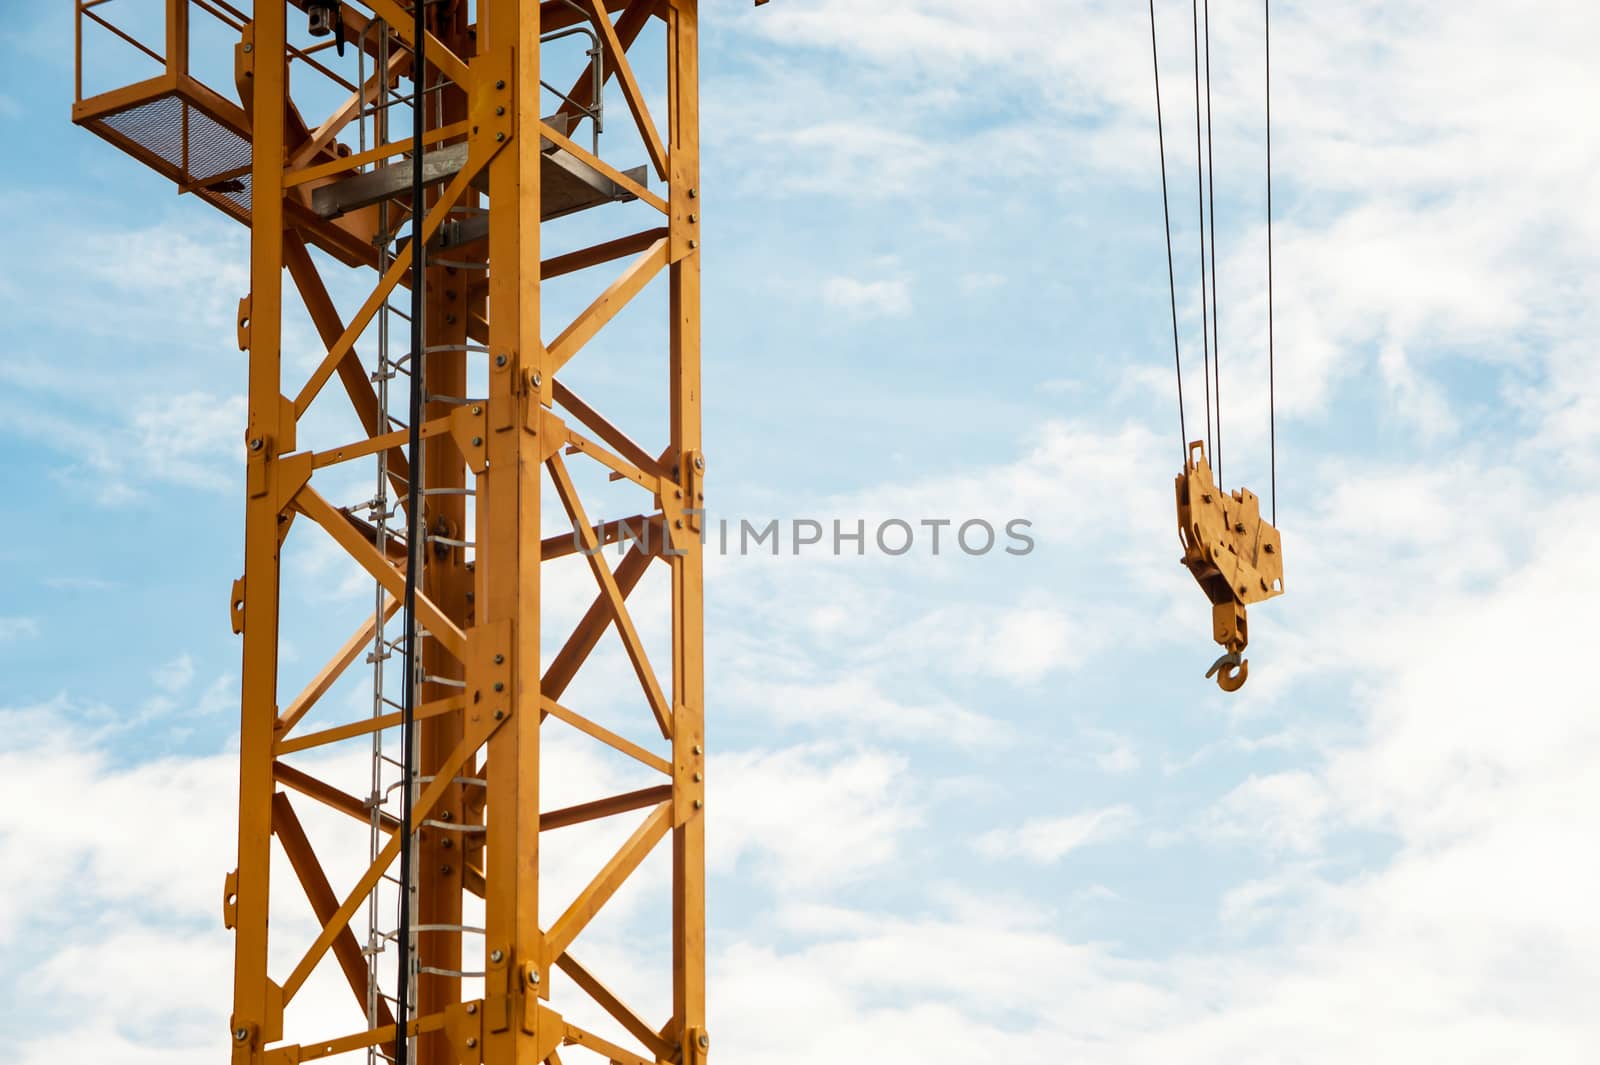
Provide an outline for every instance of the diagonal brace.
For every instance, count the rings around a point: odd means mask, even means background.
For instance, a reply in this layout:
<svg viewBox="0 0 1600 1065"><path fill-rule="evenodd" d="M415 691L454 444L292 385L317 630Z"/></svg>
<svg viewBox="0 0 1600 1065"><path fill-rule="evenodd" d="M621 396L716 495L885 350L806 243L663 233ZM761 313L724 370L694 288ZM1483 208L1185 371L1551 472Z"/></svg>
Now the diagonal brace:
<svg viewBox="0 0 1600 1065"><path fill-rule="evenodd" d="M636 869L671 828L672 804L669 800L658 805L578 896L551 928L546 938L546 948L549 956L559 957Z"/></svg>
<svg viewBox="0 0 1600 1065"><path fill-rule="evenodd" d="M273 830L304 889L318 921L325 924L338 909L338 900L285 792L275 792L272 802L272 822ZM346 922L331 947L353 993L364 1008L366 1004L370 969L357 938ZM377 1026L394 1025L395 1019L387 1001L379 998ZM391 1045L387 1052L394 1053Z"/></svg>
<svg viewBox="0 0 1600 1065"><path fill-rule="evenodd" d="M547 460L558 495L575 529L584 542L586 558L609 603L612 615L628 656L655 716L663 738L670 739L672 734L672 714L669 704L649 662L640 638L627 609L624 596L606 560L583 508L564 462L558 452Z"/></svg>
<svg viewBox="0 0 1600 1065"><path fill-rule="evenodd" d="M656 172L663 181L667 180L669 171L667 153L658 130L648 111L644 97L626 55L626 47L620 40L603 0L583 0L602 36L610 66L614 66L618 81Z"/></svg>
<svg viewBox="0 0 1600 1065"><path fill-rule="evenodd" d="M664 237L655 242L629 265L617 279L549 345L552 371L557 371L563 366L610 321L669 263L669 239Z"/></svg>
<svg viewBox="0 0 1600 1065"><path fill-rule="evenodd" d="M308 484L295 497L294 505L319 525L358 563L383 585L392 596L399 597L404 595L404 578L401 572L334 507ZM428 632L448 651L460 661L466 661L466 635L428 597L419 593L416 597L416 611Z"/></svg>

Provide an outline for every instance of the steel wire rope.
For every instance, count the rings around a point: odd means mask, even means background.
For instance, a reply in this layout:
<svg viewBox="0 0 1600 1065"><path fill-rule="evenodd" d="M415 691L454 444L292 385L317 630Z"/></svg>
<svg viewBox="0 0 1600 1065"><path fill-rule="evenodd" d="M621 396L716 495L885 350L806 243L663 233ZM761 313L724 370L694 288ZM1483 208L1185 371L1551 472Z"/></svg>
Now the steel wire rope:
<svg viewBox="0 0 1600 1065"><path fill-rule="evenodd" d="M1200 50L1198 0L1191 0L1193 18L1195 107L1198 232L1200 244L1200 283L1202 323L1203 377L1205 388L1207 451L1214 459L1215 451L1212 424L1211 391L1211 370L1208 311L1206 296L1207 262L1206 233L1206 195L1205 154L1202 148L1201 131ZM1209 94L1209 70L1207 90Z"/></svg>
<svg viewBox="0 0 1600 1065"><path fill-rule="evenodd" d="M1188 438L1185 421L1181 359L1176 302L1169 200L1164 147L1164 131L1159 80L1159 55L1157 41L1154 0L1149 1L1159 151L1160 149L1161 178L1171 312L1173 332L1174 355L1180 423L1180 448L1186 464L1188 457Z"/></svg>
<svg viewBox="0 0 1600 1065"><path fill-rule="evenodd" d="M419 654L416 609L418 575L422 564L421 425L423 392L425 387L424 324L425 247L423 242L425 205L423 158L427 106L423 92L426 79L426 24L424 0L413 0L413 61L411 223L412 281L410 327L412 360L409 387L408 460L406 541L408 561L404 587L403 622L406 638L403 665L405 675L401 722L402 768L399 889L398 966L395 1009L395 1065L408 1065L409 1049L407 1022L410 976L412 829L415 764L413 739Z"/></svg>
<svg viewBox="0 0 1600 1065"><path fill-rule="evenodd" d="M1217 293L1219 266L1215 227L1215 178L1210 61L1209 20L1209 0L1204 0L1205 99L1206 115L1206 167L1208 178L1208 204L1211 252L1211 319L1212 339L1211 347L1213 380L1207 386L1215 389L1215 443L1212 457L1217 485L1222 485L1222 415L1220 397L1220 308ZM1205 298L1204 282L1202 278L1202 304Z"/></svg>
<svg viewBox="0 0 1600 1065"><path fill-rule="evenodd" d="M1264 26L1266 69L1265 86L1266 128L1266 174L1269 336L1269 443L1272 524L1277 526L1276 499L1275 367L1275 345L1273 279L1273 213L1272 202L1271 83L1270 0L1264 0Z"/></svg>

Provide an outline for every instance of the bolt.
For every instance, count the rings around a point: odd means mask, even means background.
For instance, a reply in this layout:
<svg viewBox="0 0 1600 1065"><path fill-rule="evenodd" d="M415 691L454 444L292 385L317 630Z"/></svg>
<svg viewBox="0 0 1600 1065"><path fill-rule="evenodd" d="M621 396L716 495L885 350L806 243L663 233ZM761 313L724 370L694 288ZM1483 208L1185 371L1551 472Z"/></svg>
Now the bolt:
<svg viewBox="0 0 1600 1065"><path fill-rule="evenodd" d="M471 441L473 447L481 447L483 444L483 438L474 436Z"/></svg>
<svg viewBox="0 0 1600 1065"><path fill-rule="evenodd" d="M697 224L698 220L697 214L692 213L688 215L688 222L691 224Z"/></svg>
<svg viewBox="0 0 1600 1065"><path fill-rule="evenodd" d="M533 387L538 388L542 387L542 374L538 371L534 371L531 375L530 380Z"/></svg>
<svg viewBox="0 0 1600 1065"><path fill-rule="evenodd" d="M686 243L690 249L694 249L698 246L696 240L691 239Z"/></svg>
<svg viewBox="0 0 1600 1065"><path fill-rule="evenodd" d="M236 1041L243 1042L247 1040L249 1036L249 1030L244 1027L239 1027L233 1032ZM246 49L250 47L247 44Z"/></svg>
<svg viewBox="0 0 1600 1065"><path fill-rule="evenodd" d="M503 142L506 140L506 136L504 132L497 132L495 138L496 142Z"/></svg>
<svg viewBox="0 0 1600 1065"><path fill-rule="evenodd" d="M705 461L703 456L696 456L694 464L697 470L704 470L705 466Z"/></svg>
<svg viewBox="0 0 1600 1065"><path fill-rule="evenodd" d="M503 664L505 660L503 654L496 654L493 660L495 665L499 665Z"/></svg>
<svg viewBox="0 0 1600 1065"><path fill-rule="evenodd" d="M504 116L506 112L505 108L502 106L498 106L495 112L497 116Z"/></svg>
<svg viewBox="0 0 1600 1065"><path fill-rule="evenodd" d="M679 489L674 491L674 497L677 499L682 499L683 495L681 489Z"/></svg>
<svg viewBox="0 0 1600 1065"><path fill-rule="evenodd" d="M453 841L447 838L441 840L441 849L453 849Z"/></svg>
<svg viewBox="0 0 1600 1065"><path fill-rule="evenodd" d="M1274 554L1275 552L1274 544L1268 543L1263 546L1264 552L1268 554Z"/></svg>
<svg viewBox="0 0 1600 1065"><path fill-rule="evenodd" d="M258 451L262 450L264 443L262 439L258 437L256 438L252 438L249 442L249 447L251 451Z"/></svg>
<svg viewBox="0 0 1600 1065"><path fill-rule="evenodd" d="M253 44L249 43L245 43L243 46L243 53L249 54L253 52ZM241 1040L245 1036L240 1036Z"/></svg>
<svg viewBox="0 0 1600 1065"><path fill-rule="evenodd" d="M506 87L506 83L503 79L501 80L497 80L495 87L499 90L504 90Z"/></svg>
<svg viewBox="0 0 1600 1065"><path fill-rule="evenodd" d="M698 1037L697 1041L700 1049L705 1050L709 1049L710 1041L708 1034L702 1032Z"/></svg>
<svg viewBox="0 0 1600 1065"><path fill-rule="evenodd" d="M482 409L481 405L473 405L470 412L474 415L478 415L482 414Z"/></svg>
<svg viewBox="0 0 1600 1065"><path fill-rule="evenodd" d="M504 690L504 686L503 682L497 681L493 684L493 688L496 692L500 692Z"/></svg>
<svg viewBox="0 0 1600 1065"><path fill-rule="evenodd" d="M541 981L541 974L536 970L530 969L527 975L528 982L533 985L538 985Z"/></svg>
<svg viewBox="0 0 1600 1065"><path fill-rule="evenodd" d="M476 1039L472 1037L468 1037L465 1044L468 1049L472 1049L476 1047L477 1043Z"/></svg>
<svg viewBox="0 0 1600 1065"><path fill-rule="evenodd" d="M504 958L504 953L500 950L497 949L492 951L490 957L491 962L498 963L502 962Z"/></svg>
<svg viewBox="0 0 1600 1065"><path fill-rule="evenodd" d="M453 813L448 810L440 812L440 819L445 822L451 822L453 819Z"/></svg>
<svg viewBox="0 0 1600 1065"><path fill-rule="evenodd" d="M697 772L693 774L693 778L694 782L699 783L703 781L703 777L701 773Z"/></svg>
<svg viewBox="0 0 1600 1065"><path fill-rule="evenodd" d="M493 716L495 720L503 720L505 715L503 709L496 709Z"/></svg>
<svg viewBox="0 0 1600 1065"><path fill-rule="evenodd" d="M687 194L688 198L693 199L697 198L697 189L692 187L688 189Z"/></svg>
<svg viewBox="0 0 1600 1065"><path fill-rule="evenodd" d="M701 745L694 745L692 749L694 755L699 755L703 754Z"/></svg>
<svg viewBox="0 0 1600 1065"><path fill-rule="evenodd" d="M466 1007L466 1011L468 1015L475 1015L478 1007L476 1003L469 1003Z"/></svg>
<svg viewBox="0 0 1600 1065"><path fill-rule="evenodd" d="M684 523L682 519L677 519L675 522L675 528L681 529L684 527Z"/></svg>
<svg viewBox="0 0 1600 1065"><path fill-rule="evenodd" d="M701 809L703 806L703 801L697 798L693 801L693 805L695 809Z"/></svg>
<svg viewBox="0 0 1600 1065"><path fill-rule="evenodd" d="M495 361L495 365L498 367L502 367L506 366L508 360L506 355L502 354L496 356Z"/></svg>
<svg viewBox="0 0 1600 1065"><path fill-rule="evenodd" d="M440 871L441 875L450 875L453 871L452 865L446 864L440 867Z"/></svg>

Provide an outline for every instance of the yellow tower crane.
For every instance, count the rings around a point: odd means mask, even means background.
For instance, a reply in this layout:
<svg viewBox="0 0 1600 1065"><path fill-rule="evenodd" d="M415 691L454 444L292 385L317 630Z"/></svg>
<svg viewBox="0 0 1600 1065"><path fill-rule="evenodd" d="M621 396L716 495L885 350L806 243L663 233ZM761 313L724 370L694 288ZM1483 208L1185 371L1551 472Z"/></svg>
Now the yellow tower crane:
<svg viewBox="0 0 1600 1065"><path fill-rule="evenodd" d="M706 462L701 445L697 0L254 0L165 0L156 30L137 21L150 5L74 0L79 54L74 120L250 228L250 288L238 307L238 346L249 354L244 573L231 592L231 616L243 644L237 869L226 876L222 917L236 937L230 1036L234 1065L284 1065L345 1054L429 1064L559 1062L566 1046L623 1063L705 1062L704 777L701 538ZM315 537L327 538L374 582L371 613L298 693L281 688L280 647L289 634L282 625L284 556ZM586 930L657 847L670 850L670 957L657 1013L635 1010L582 957ZM559 809L540 808L542 730L564 729L615 752L639 770L641 787ZM541 841L568 827L614 817L631 828L573 895L541 911ZM569 366L607 357L612 376L664 400L664 438L643 446L570 384ZM636 680L629 723L608 728L562 698L612 629ZM667 291L661 363L598 349L605 326L658 278ZM343 1027L288 1040L310 976L331 957L353 995ZM550 573L564 563L589 571L593 597L552 658L540 654L554 608ZM629 597L654 566L670 574L670 645L649 655ZM601 151L603 89L613 80L627 106L645 165L621 169ZM301 944L268 932L276 901L292 892L308 899L320 930ZM323 698L358 661L372 672L371 712L354 716ZM544 287L569 274L588 283L586 307L569 320L545 322ZM286 346L285 315L297 297L322 340L306 374ZM541 256L543 224L582 212L591 240L560 254ZM132 81L94 59L98 40L122 41L150 70ZM313 440L341 390L360 435ZM313 846L306 805L339 812L351 831ZM635 507L607 515L590 505L614 480L635 492ZM568 1017L574 999L611 1022L609 1037ZM331 295L355 284L367 294L346 318ZM643 204L652 221L628 227L620 202ZM299 883L270 877L276 846ZM642 84L664 85L664 110L653 114ZM567 520L547 526L547 489ZM627 539L615 565L604 547Z"/></svg>
<svg viewBox="0 0 1600 1065"><path fill-rule="evenodd" d="M288 1065L342 1055L411 1065L559 1065L567 1047L624 1065L704 1065L710 1047L705 998L705 766L701 523L707 464L701 441L698 0L160 0L159 8L119 0L74 0L78 57L73 119L250 229L250 289L239 302L236 339L249 358L244 569L228 601L242 649L237 868L225 876L221 918L235 936L230 1035L233 1065ZM1177 484L1186 562L1213 601L1224 688L1243 684L1244 606L1281 590L1279 541L1247 491L1223 497L1197 449ZM287 636L303 654L315 631L285 631L284 558L321 537L372 583L369 613L297 692L283 685L280 650ZM671 853L659 911L671 925L664 964L640 941L611 964L662 977L653 1013L624 1002L602 967L582 964L586 932L658 847ZM632 767L640 786L554 809L540 804L544 728L565 730ZM551 910L540 909L548 834L615 821L619 839ZM659 277L666 291L661 362L621 356L596 338ZM638 444L599 396L576 393L569 368L600 359L617 391L660 396L658 440ZM628 711L604 724L567 696L609 638L627 661ZM601 149L605 90L615 81L645 162L623 169ZM666 571L666 639L651 655L634 593L653 569ZM329 1010L307 987L326 962L351 992L346 1024L307 1033ZM316 930L302 942L268 925L288 895L310 904ZM298 302L321 340L308 362L286 345L286 316ZM549 281L586 285L576 316L545 322ZM544 255L545 223L581 214L581 246ZM366 672L371 688L360 713L329 695ZM563 566L592 583L569 626ZM109 41L146 70L101 60ZM355 430L329 438L335 408ZM347 316L333 294L364 294ZM643 84L666 87L653 114ZM633 493L633 506L616 503L610 481ZM294 879L270 876L279 851ZM307 830L330 819L345 832Z"/></svg>

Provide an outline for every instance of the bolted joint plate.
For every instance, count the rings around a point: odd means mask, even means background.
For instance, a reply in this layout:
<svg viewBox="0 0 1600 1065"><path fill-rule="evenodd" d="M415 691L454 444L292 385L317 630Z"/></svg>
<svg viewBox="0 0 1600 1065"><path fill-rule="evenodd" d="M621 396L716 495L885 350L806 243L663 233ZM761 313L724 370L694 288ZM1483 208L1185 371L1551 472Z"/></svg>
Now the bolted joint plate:
<svg viewBox="0 0 1600 1065"><path fill-rule="evenodd" d="M516 693L514 689L512 623L509 619L477 624L468 633L468 649L466 701L467 720L503 721L509 717L515 705Z"/></svg>
<svg viewBox="0 0 1600 1065"><path fill-rule="evenodd" d="M516 97L514 77L515 66L513 50L508 46L478 55L469 61L472 85L469 104L470 136L470 158L475 165L485 163L513 139L515 128Z"/></svg>
<svg viewBox="0 0 1600 1065"><path fill-rule="evenodd" d="M1185 550L1183 561L1216 607L1233 603L1248 605L1283 594L1283 565L1280 532L1261 518L1258 496L1244 488L1227 495L1218 489L1200 443L1191 444L1191 455L1184 472L1176 480L1178 523Z"/></svg>

